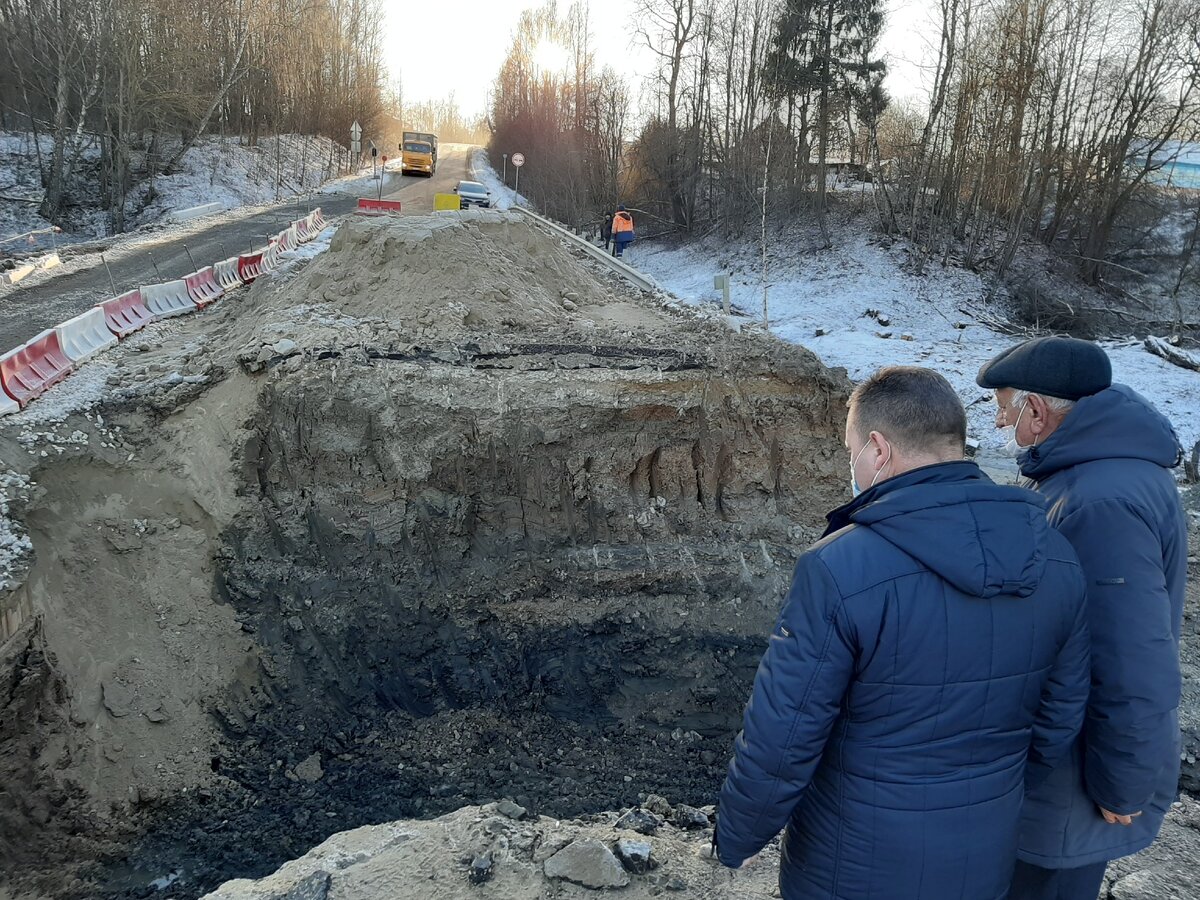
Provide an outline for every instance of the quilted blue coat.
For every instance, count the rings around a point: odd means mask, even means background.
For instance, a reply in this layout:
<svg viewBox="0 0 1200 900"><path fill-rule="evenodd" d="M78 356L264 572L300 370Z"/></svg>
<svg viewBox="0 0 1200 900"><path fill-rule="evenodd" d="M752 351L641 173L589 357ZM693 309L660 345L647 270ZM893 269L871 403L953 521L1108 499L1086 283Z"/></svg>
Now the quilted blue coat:
<svg viewBox="0 0 1200 900"><path fill-rule="evenodd" d="M1079 401L1047 442L1022 454L1018 465L1048 501L1051 524L1074 544L1086 578L1092 648L1092 689L1084 729L1074 749L1028 797L1021 831L1020 858L1046 868L1072 868L1114 859L1151 845L1178 790L1180 739L1177 713L1181 690L1179 647L1185 591L1187 543L1185 516L1171 469L1180 461L1180 447L1170 423L1137 393L1120 384ZM1143 812L1130 827L1108 825L1096 806L1120 813Z"/></svg>
<svg viewBox="0 0 1200 900"><path fill-rule="evenodd" d="M1047 525L1045 505L1034 492L993 484L972 462L953 462L917 469L879 484L830 516L830 532L799 559L788 596L759 668L719 803L716 839L719 861L736 867L785 828L780 884L784 900L1004 900L1016 858L1020 812L1026 781L1042 779L1074 743L1087 704L1089 659L1082 573L1070 545Z"/></svg>

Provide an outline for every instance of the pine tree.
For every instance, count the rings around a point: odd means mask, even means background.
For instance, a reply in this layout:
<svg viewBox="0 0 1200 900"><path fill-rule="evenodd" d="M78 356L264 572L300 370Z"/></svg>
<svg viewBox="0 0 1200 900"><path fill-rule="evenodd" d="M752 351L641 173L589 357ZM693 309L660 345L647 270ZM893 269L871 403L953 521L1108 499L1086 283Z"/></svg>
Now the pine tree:
<svg viewBox="0 0 1200 900"><path fill-rule="evenodd" d="M799 101L801 170L806 173L810 148L807 117L811 98L815 93L818 105L815 125L817 134L816 210L826 246L830 245L826 216L826 173L834 111L852 109L869 115L868 122L876 120L887 100L881 86L886 65L873 56L884 22L883 0L787 0L777 23L767 72L774 96L789 99L789 122L792 105Z"/></svg>

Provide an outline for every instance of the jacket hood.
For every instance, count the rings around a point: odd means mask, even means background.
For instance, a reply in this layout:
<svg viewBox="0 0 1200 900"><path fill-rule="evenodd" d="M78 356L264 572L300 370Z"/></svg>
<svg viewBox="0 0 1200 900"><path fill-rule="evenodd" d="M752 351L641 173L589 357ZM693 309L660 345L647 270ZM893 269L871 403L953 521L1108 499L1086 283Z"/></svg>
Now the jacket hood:
<svg viewBox="0 0 1200 900"><path fill-rule="evenodd" d="M916 469L875 486L829 516L831 531L850 523L866 527L968 595L986 599L1001 594L1031 595L1038 587L1045 569L1048 535L1045 501L1038 495L1022 488L996 485L972 462L963 461L938 464Z"/></svg>
<svg viewBox="0 0 1200 900"><path fill-rule="evenodd" d="M1109 388L1079 400L1067 415L1058 429L1043 443L1022 452L1018 459L1021 474L1038 482L1060 470L1083 463L1101 459L1140 459L1168 468L1178 465L1182 457L1180 443L1170 421L1144 398L1127 386L1116 383Z"/></svg>

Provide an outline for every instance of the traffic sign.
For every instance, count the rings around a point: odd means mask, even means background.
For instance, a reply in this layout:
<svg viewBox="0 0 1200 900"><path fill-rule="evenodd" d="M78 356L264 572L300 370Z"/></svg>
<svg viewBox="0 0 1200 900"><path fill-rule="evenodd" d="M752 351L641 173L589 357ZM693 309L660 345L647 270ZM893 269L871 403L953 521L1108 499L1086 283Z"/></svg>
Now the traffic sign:
<svg viewBox="0 0 1200 900"><path fill-rule="evenodd" d="M513 154L511 158L512 163L515 167L519 167L523 166L525 162L525 158L523 153L518 152Z"/></svg>
<svg viewBox="0 0 1200 900"><path fill-rule="evenodd" d="M357 142L360 138L362 133L362 129L358 121L355 120L352 125L350 131L353 141Z"/></svg>

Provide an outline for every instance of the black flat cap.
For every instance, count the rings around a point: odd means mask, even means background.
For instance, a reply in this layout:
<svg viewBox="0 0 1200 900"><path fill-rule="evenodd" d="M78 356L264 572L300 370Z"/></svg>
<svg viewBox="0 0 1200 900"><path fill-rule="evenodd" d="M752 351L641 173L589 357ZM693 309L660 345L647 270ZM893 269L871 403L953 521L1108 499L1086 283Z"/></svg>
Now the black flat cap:
<svg viewBox="0 0 1200 900"><path fill-rule="evenodd" d="M1111 387L1112 379L1111 363L1105 352L1094 343L1072 338L1049 336L1030 340L1003 351L981 367L976 380L979 386L992 389L1011 388L1074 401Z"/></svg>

